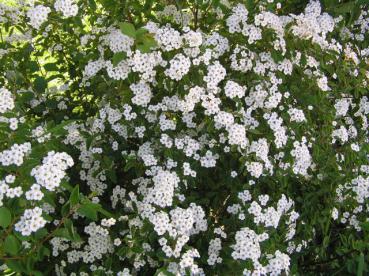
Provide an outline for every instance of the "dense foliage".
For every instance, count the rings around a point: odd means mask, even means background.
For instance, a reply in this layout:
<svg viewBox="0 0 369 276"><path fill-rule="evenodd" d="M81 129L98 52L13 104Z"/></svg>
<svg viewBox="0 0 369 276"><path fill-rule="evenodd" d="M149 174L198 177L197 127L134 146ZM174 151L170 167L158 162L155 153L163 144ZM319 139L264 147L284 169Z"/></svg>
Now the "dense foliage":
<svg viewBox="0 0 369 276"><path fill-rule="evenodd" d="M369 86L369 22L368 1L306 1L146 0L0 0L0 272L24 275L361 275L368 274L369 222L369 146L368 142Z"/></svg>

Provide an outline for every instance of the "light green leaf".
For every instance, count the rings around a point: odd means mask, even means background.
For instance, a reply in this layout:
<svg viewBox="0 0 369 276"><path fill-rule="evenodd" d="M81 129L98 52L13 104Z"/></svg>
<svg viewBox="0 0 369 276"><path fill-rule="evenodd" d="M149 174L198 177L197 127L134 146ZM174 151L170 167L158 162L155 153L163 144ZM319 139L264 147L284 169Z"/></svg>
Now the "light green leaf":
<svg viewBox="0 0 369 276"><path fill-rule="evenodd" d="M148 30L144 28L139 28L136 32L136 37L139 37L149 32L148 31Z"/></svg>
<svg viewBox="0 0 369 276"><path fill-rule="evenodd" d="M135 28L133 24L126 22L124 22L119 24L121 32L126 35L130 37L135 38L136 36L136 32Z"/></svg>

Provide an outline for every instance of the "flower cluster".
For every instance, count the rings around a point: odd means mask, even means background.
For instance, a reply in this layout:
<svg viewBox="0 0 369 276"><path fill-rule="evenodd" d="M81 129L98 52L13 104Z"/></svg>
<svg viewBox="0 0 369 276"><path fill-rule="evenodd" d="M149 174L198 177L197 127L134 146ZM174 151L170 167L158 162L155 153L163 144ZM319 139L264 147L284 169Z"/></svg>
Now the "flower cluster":
<svg viewBox="0 0 369 276"><path fill-rule="evenodd" d="M14 100L10 91L5 88L1 88L0 91L0 113L4 113L8 111L13 109L15 107L14 102Z"/></svg>
<svg viewBox="0 0 369 276"><path fill-rule="evenodd" d="M67 17L76 16L78 12L78 7L74 0L56 0L54 4L54 6L55 10L62 13L64 17Z"/></svg>
<svg viewBox="0 0 369 276"><path fill-rule="evenodd" d="M41 165L36 167L32 169L31 174L35 179L38 185L45 187L48 190L53 191L60 185L61 181L66 175L66 170L74 164L73 160L68 154L64 153L58 153L51 151L43 160Z"/></svg>
<svg viewBox="0 0 369 276"><path fill-rule="evenodd" d="M20 221L15 224L15 230L19 232L24 236L28 236L32 234L32 232L35 232L41 228L43 228L47 222L42 216L42 209L38 207L36 207L32 209L26 209L23 215L20 219Z"/></svg>
<svg viewBox="0 0 369 276"><path fill-rule="evenodd" d="M43 23L47 21L48 15L51 11L51 9L42 5L37 5L37 6L30 8L27 13L27 17L29 18L31 26L36 29L39 29Z"/></svg>
<svg viewBox="0 0 369 276"><path fill-rule="evenodd" d="M31 144L27 142L26 143L20 144L16 144L12 145L10 149L0 152L0 163L4 166L8 166L13 165L20 166L23 164L25 156L31 151Z"/></svg>

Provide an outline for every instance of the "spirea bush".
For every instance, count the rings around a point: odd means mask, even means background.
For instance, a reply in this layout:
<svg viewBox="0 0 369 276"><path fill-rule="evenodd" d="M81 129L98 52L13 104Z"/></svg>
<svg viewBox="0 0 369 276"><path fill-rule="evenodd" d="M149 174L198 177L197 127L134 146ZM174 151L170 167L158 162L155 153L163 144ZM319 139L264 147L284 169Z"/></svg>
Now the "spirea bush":
<svg viewBox="0 0 369 276"><path fill-rule="evenodd" d="M22 275L364 275L369 273L369 200L369 147L368 143L369 85L369 22L368 1L240 1L198 0L194 1L90 0L1 0L0 8L0 272Z"/></svg>

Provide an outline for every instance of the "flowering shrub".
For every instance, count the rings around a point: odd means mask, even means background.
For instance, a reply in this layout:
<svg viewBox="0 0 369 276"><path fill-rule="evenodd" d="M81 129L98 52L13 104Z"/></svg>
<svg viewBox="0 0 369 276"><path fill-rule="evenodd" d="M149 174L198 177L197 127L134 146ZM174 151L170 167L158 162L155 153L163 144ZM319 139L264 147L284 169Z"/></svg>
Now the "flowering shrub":
<svg viewBox="0 0 369 276"><path fill-rule="evenodd" d="M367 1L222 1L60 0L40 1L13 0L0 3L0 271L31 275L298 275L363 275L368 272L369 226L369 147L368 143L369 85L369 15Z"/></svg>

